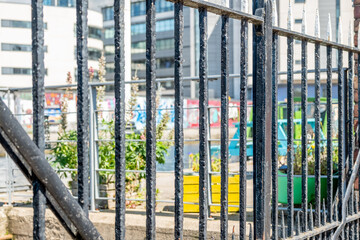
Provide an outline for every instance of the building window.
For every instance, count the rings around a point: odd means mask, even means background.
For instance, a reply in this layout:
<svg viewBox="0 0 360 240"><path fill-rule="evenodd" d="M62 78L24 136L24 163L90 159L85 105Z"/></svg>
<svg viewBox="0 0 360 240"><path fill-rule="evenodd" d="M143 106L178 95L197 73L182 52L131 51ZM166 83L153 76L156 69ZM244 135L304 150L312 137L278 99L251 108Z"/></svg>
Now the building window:
<svg viewBox="0 0 360 240"><path fill-rule="evenodd" d="M106 21L113 20L114 18L114 11L113 7L107 7L102 9L103 15L103 20Z"/></svg>
<svg viewBox="0 0 360 240"><path fill-rule="evenodd" d="M106 28L104 34L105 39L113 39L114 37L114 32L115 34L114 29L113 27L111 28Z"/></svg>
<svg viewBox="0 0 360 240"><path fill-rule="evenodd" d="M305 3L307 1L305 0L295 0L295 3Z"/></svg>
<svg viewBox="0 0 360 240"><path fill-rule="evenodd" d="M174 19L166 19L164 20L160 20L156 22L156 32L174 31ZM133 24L131 27L131 35L144 34L146 33L146 27L145 23L140 23L142 24Z"/></svg>
<svg viewBox="0 0 360 240"><path fill-rule="evenodd" d="M158 50L162 50L173 49L174 47L174 39L162 39L156 41L156 49ZM146 52L146 43L147 42L144 41L140 42L132 43L131 49L131 53L134 54L138 53L142 53Z"/></svg>
<svg viewBox="0 0 360 240"><path fill-rule="evenodd" d="M75 1L73 0L58 0L58 6L67 7L74 7L75 5Z"/></svg>
<svg viewBox="0 0 360 240"><path fill-rule="evenodd" d="M138 16L145 15L146 13L146 2L144 1L140 1L142 2L135 2L131 4L131 16Z"/></svg>
<svg viewBox="0 0 360 240"><path fill-rule="evenodd" d="M300 40L295 40L295 44L301 44L303 42Z"/></svg>
<svg viewBox="0 0 360 240"><path fill-rule="evenodd" d="M102 55L102 51L99 49L92 48L88 48L88 54L89 60L93 60L97 61L101 56Z"/></svg>
<svg viewBox="0 0 360 240"><path fill-rule="evenodd" d="M174 66L174 58L160 58L156 59L156 68L158 69L162 69L173 68ZM135 60L137 61L133 61L131 65L132 70L138 70L142 71L146 70L146 67L145 60Z"/></svg>
<svg viewBox="0 0 360 240"><path fill-rule="evenodd" d="M298 65L302 64L301 63L301 60L295 60L295 64Z"/></svg>
<svg viewBox="0 0 360 240"><path fill-rule="evenodd" d="M30 52L32 51L32 47L31 45L15 44L2 43L1 46L1 50L4 51L13 51L26 52ZM44 46L44 51L47 52L47 46Z"/></svg>
<svg viewBox="0 0 360 240"><path fill-rule="evenodd" d="M31 75L32 73L32 72L31 68L14 68L6 67L2 67L2 74L5 75Z"/></svg>
<svg viewBox="0 0 360 240"><path fill-rule="evenodd" d="M29 21L10 20L1 20L1 25L2 27L17 28L31 28L31 22ZM44 23L44 28L47 29L47 23Z"/></svg>
<svg viewBox="0 0 360 240"><path fill-rule="evenodd" d="M100 28L94 27L89 27L89 38L100 39L102 39L102 30Z"/></svg>
<svg viewBox="0 0 360 240"><path fill-rule="evenodd" d="M294 20L295 24L301 24L302 23L302 19L296 19Z"/></svg>
<svg viewBox="0 0 360 240"><path fill-rule="evenodd" d="M140 1L138 2L133 2L131 5L131 16L136 17L134 16L139 16L147 14L146 13L146 2L144 1ZM158 0L160 1L156 1L156 12L158 13L170 11L173 11L174 7L174 4L165 0Z"/></svg>
<svg viewBox="0 0 360 240"><path fill-rule="evenodd" d="M44 0L43 3L45 6L55 6L55 0Z"/></svg>
<svg viewBox="0 0 360 240"><path fill-rule="evenodd" d="M161 69L168 68L173 68L174 66L174 58L161 58L156 60L157 66L157 68Z"/></svg>
<svg viewBox="0 0 360 240"><path fill-rule="evenodd" d="M162 20L157 22L156 25L156 32L159 32L170 31L174 30L174 19L165 19L167 20Z"/></svg>
<svg viewBox="0 0 360 240"><path fill-rule="evenodd" d="M115 46L113 45L106 45L104 48L106 57L107 56L116 54L115 53Z"/></svg>
<svg viewBox="0 0 360 240"><path fill-rule="evenodd" d="M162 12L173 11L174 7L174 4L166 0L160 0L156 2L156 11L158 12Z"/></svg>
<svg viewBox="0 0 360 240"><path fill-rule="evenodd" d="M114 63L106 63L105 67L106 71L106 73L114 73L115 72L115 68Z"/></svg>

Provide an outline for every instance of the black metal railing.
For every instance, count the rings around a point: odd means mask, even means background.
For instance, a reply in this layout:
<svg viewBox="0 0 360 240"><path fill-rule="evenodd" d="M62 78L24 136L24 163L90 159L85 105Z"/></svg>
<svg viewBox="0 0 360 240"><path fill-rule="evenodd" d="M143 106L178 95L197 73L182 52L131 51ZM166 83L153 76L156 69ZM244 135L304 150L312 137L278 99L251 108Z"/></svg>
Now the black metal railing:
<svg viewBox="0 0 360 240"><path fill-rule="evenodd" d="M183 160L184 154L183 107L183 58L184 6L199 10L199 37L200 41L199 70L199 239L207 239L207 223L210 212L209 199L211 184L209 161L208 62L208 12L221 16L221 70L220 74L221 90L221 208L220 219L221 239L229 239L228 215L229 137L229 60L229 21L241 21L240 87L240 91L239 214L239 237L253 239L306 239L310 238L359 239L360 202L358 192L354 187L355 178L359 177L360 156L355 157L355 150L360 144L360 138L355 144L354 131L354 54L360 54L360 49L342 44L340 34L338 43L331 41L330 35L326 41L319 37L319 25L315 36L307 35L305 25L301 34L292 30L290 21L287 29L278 28L274 1L253 0L253 14L246 13L247 7L242 5L242 11L200 0L168 0L175 3L175 62L174 77L175 93L175 191L174 239L183 239L184 203L184 171ZM90 103L89 99L87 34L87 0L77 0L77 63L78 67L77 100L77 121L78 179L79 185L78 202L72 197L44 157L45 136L44 121L44 41L42 0L32 0L33 64L34 143L26 134L4 103L0 100L0 142L27 178L33 182L34 198L34 239L45 239L45 203L52 209L72 236L85 239L102 239L88 218L89 202L89 134ZM146 239L156 239L156 75L156 15L155 0L146 0L146 196ZM115 154L116 202L115 233L116 239L126 239L125 211L125 79L124 5L126 0L114 0L115 44ZM281 207L278 202L278 142L277 125L279 68L280 58L278 40L284 36L287 40L287 203ZM301 40L301 147L301 154L302 202L300 210L294 204L294 168L295 164L294 109L294 40ZM308 203L308 139L307 135L308 79L308 44L315 45L315 104L315 197L314 206ZM254 215L249 234L246 230L248 225L246 208L247 168L246 158L248 66L252 62L252 73L254 104L253 147L253 206ZM327 133L326 145L327 181L326 200L321 198L321 156L326 151L321 147L320 130L320 102L321 64L320 47L326 47L327 83L326 87ZM338 174L337 187L333 179L333 137L332 98L333 78L332 59L333 49L337 50L338 126ZM252 43L248 37L249 24L253 25ZM253 46L252 60L248 56L249 42ZM344 52L348 59L348 67L344 67ZM360 71L359 61L356 67ZM332 189L337 189L335 196Z"/></svg>

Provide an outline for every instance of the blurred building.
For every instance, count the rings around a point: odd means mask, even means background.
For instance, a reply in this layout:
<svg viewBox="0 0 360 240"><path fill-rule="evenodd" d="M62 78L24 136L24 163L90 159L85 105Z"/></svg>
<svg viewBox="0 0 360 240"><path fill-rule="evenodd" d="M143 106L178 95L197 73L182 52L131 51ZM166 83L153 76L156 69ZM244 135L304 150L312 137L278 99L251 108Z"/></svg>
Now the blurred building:
<svg viewBox="0 0 360 240"><path fill-rule="evenodd" d="M27 87L32 86L32 77L31 69L32 65L31 42L31 8L29 0L0 0L0 42L1 46L0 57L0 87ZM45 64L46 73L45 80L45 85L57 85L66 83L67 72L71 72L72 76L76 79L76 10L74 7L74 0L44 0ZM103 22L101 13L93 10L89 10L88 18L89 32L88 46L89 50L89 66L98 69L98 60L101 56L103 49L102 32Z"/></svg>

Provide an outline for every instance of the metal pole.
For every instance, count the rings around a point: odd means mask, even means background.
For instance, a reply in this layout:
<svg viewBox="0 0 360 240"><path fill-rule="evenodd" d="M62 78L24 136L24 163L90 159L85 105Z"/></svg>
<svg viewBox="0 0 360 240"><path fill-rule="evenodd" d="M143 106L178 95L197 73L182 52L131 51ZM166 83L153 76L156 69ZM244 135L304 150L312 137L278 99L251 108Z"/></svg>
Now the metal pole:
<svg viewBox="0 0 360 240"><path fill-rule="evenodd" d="M32 0L31 5L32 3L32 74L33 84L32 88L33 100L33 140L41 152L44 152L45 148L44 110L45 97L44 78L45 73L44 62L44 33L43 10L43 0ZM34 210L33 221L33 233L34 239L45 239L45 215L46 205L45 190L37 178L33 178L33 206Z"/></svg>
<svg viewBox="0 0 360 240"><path fill-rule="evenodd" d="M126 149L125 144L125 129L126 125L125 116L125 82L126 78L125 69L125 58L126 54L125 51L130 51L125 49L125 27L124 29L125 23L124 16L125 0L115 0L114 5L115 38L115 77L114 75L115 83L115 156L115 166L116 202L115 231L115 239L125 239L125 211L126 207L125 202L126 195L125 194L125 168L126 170L125 153Z"/></svg>
<svg viewBox="0 0 360 240"><path fill-rule="evenodd" d="M254 0L253 4L253 9L255 15L264 17L264 24L255 26L253 34L254 45L253 52L254 60L253 64L254 68L253 88L254 94L254 174L254 239L269 239L271 231L271 174L272 156L271 152L272 126L272 36L272 5L271 1Z"/></svg>
<svg viewBox="0 0 360 240"><path fill-rule="evenodd" d="M155 220L156 194L156 81L156 60L155 56L156 48L156 24L155 15L156 11L155 4L155 0L146 0L146 13L147 11L146 20L146 63L146 200L146 212L147 216L146 227L146 235L147 239L155 239L156 234L155 227L156 227Z"/></svg>
<svg viewBox="0 0 360 240"><path fill-rule="evenodd" d="M210 187L208 182L209 176L209 165L208 134L208 89L207 66L207 10L204 8L199 8L199 18L200 40L200 48L199 71L199 76L200 80L199 85L199 140L200 138L199 147L199 155L200 153L199 162L199 230L199 239L203 240L207 239L207 220L209 211L208 208L208 192Z"/></svg>
<svg viewBox="0 0 360 240"><path fill-rule="evenodd" d="M95 150L97 142L95 141L96 122L96 117L97 115L96 110L97 106L96 101L96 89L94 90L92 86L89 87L91 100L90 103L90 122L89 120L90 127L90 158L90 209L91 211L95 211L96 207L95 202L95 184L97 183L95 174L96 175L97 174L96 169L97 167L95 163L95 159L98 157Z"/></svg>
<svg viewBox="0 0 360 240"><path fill-rule="evenodd" d="M174 232L175 239L182 240L183 238L183 196L184 192L183 185L183 172L184 164L183 160L184 154L184 144L183 121L184 110L183 107L183 93L183 38L184 25L183 8L183 4L180 2L176 2L174 10L175 22L175 69L174 74L175 96L175 234Z"/></svg>
<svg viewBox="0 0 360 240"><path fill-rule="evenodd" d="M228 240L228 182L229 148L229 82L229 49L228 45L229 39L229 17L223 14L222 19L221 42L221 239Z"/></svg>
<svg viewBox="0 0 360 240"><path fill-rule="evenodd" d="M78 201L85 211L86 215L88 215L89 201L89 90L88 83L89 79L88 62L88 50L87 46L88 30L87 18L88 4L88 0L77 0L76 3L77 22L76 26L77 32L77 47L78 85L77 89L78 93L77 110L77 130L78 138L77 142L78 158Z"/></svg>

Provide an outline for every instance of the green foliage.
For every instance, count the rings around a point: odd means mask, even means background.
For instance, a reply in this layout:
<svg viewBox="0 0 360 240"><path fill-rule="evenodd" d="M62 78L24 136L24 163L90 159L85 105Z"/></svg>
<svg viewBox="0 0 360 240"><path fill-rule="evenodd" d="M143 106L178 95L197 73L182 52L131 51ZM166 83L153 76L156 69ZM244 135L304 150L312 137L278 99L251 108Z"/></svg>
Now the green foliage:
<svg viewBox="0 0 360 240"><path fill-rule="evenodd" d="M53 149L52 147L52 152L54 156L54 161L52 162L55 169L77 169L77 143L76 145L77 137L77 132L74 130L70 130L68 131L59 131L58 136L59 143L58 141ZM67 177L70 172L63 171L59 171L60 177ZM74 180L77 174L75 171L71 171L71 178Z"/></svg>
<svg viewBox="0 0 360 240"><path fill-rule="evenodd" d="M308 144L307 148L307 152L308 174L310 175L314 175L315 173L315 145L313 144ZM296 144L295 146L295 150L294 167L294 174L297 175L301 175L302 171L302 148L300 144ZM320 171L321 175L327 175L327 151L326 147L322 146L320 148ZM333 172L335 175L338 171L338 147L333 147L332 155L333 165Z"/></svg>
<svg viewBox="0 0 360 240"><path fill-rule="evenodd" d="M146 138L144 134L132 132L126 134L126 139L127 139L125 155L126 167L127 170L145 170L146 166ZM115 151L114 132L114 120L108 121L103 120L102 123L103 128L99 137L101 139L113 140L111 141L103 141L99 143L99 169L115 169ZM159 164L164 164L171 143L158 141L156 143L156 159ZM145 177L145 173L126 173L126 181L129 183L133 181L139 181ZM100 174L107 183L111 182L113 179L113 173L107 172L101 172ZM158 125L161 127L161 124Z"/></svg>
<svg viewBox="0 0 360 240"><path fill-rule="evenodd" d="M194 172L199 172L199 166L200 168L199 161L200 157L199 153L193 154L194 153L190 153L189 156L189 161L191 168L193 171ZM211 171L216 172L220 172L221 166L221 159L212 156L211 163Z"/></svg>

